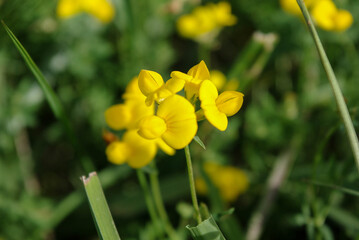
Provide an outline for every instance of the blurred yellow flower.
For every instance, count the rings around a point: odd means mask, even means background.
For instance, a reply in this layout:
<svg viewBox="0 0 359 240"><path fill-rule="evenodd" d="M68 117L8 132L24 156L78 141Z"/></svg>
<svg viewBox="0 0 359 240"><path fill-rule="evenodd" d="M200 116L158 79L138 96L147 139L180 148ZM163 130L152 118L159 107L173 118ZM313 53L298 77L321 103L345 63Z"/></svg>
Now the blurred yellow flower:
<svg viewBox="0 0 359 240"><path fill-rule="evenodd" d="M238 168L233 167L229 166L224 166L211 162L207 162L204 166L204 170L209 177L212 182L218 189L222 198L229 202L236 200L238 196L244 192L248 189L249 182L247 176L243 171ZM206 194L208 191L205 181L201 178L197 178L195 184L196 182L196 188L198 193L202 194Z"/></svg>
<svg viewBox="0 0 359 240"><path fill-rule="evenodd" d="M228 82L226 77L221 71L215 70L211 70L210 73L210 79L208 80L211 80L219 91L223 90L228 91L234 91L238 89L239 85L239 81L236 79L230 79Z"/></svg>
<svg viewBox="0 0 359 240"><path fill-rule="evenodd" d="M89 14L95 17L100 21L104 23L107 23L113 20L115 14L115 10L112 4L106 0L59 0L57 8L57 16L61 18L69 18L79 13L84 12Z"/></svg>
<svg viewBox="0 0 359 240"><path fill-rule="evenodd" d="M318 0L311 10L311 13L316 24L321 28L328 31L344 31L351 26L353 22L353 18L350 12L343 10L339 10L331 0Z"/></svg>
<svg viewBox="0 0 359 240"><path fill-rule="evenodd" d="M154 158L156 154L157 150L156 142L154 141L148 140L138 135L137 130L131 130L126 132L123 136L123 141L115 141L109 144L106 149L106 154L108 159L111 163L118 164L122 164L126 163L133 168L140 168L146 165L151 162Z"/></svg>
<svg viewBox="0 0 359 240"><path fill-rule="evenodd" d="M199 98L201 102L201 107L204 113L204 115L211 124L218 129L222 131L226 130L228 123L227 116L231 116L238 112L241 107L243 103L243 94L239 92L235 91L226 91L218 96L218 91L214 84L210 80L206 80L202 82L199 91Z"/></svg>
<svg viewBox="0 0 359 240"><path fill-rule="evenodd" d="M172 79L175 81L183 81L184 83L184 87L186 94L186 98L190 100L194 97L197 97L200 85L205 80L209 80L210 78L210 74L208 69L203 59L200 63L192 67L186 74L179 71L173 71L171 74Z"/></svg>
<svg viewBox="0 0 359 240"><path fill-rule="evenodd" d="M178 92L183 89L184 82L180 80L170 79L165 84L161 75L156 72L147 70L141 70L139 77L138 84L141 91L146 97L145 103L149 106L155 101L159 104L168 97Z"/></svg>
<svg viewBox="0 0 359 240"><path fill-rule="evenodd" d="M302 14L299 6L296 0L280 0L280 4L283 9L287 12L292 14L295 15L301 16ZM318 1L316 0L306 0L304 1L307 8L310 8L315 1Z"/></svg>
<svg viewBox="0 0 359 240"><path fill-rule="evenodd" d="M197 122L194 108L188 100L181 96L177 95L173 95L166 98L158 107L156 115L143 118L140 123L138 133L143 137L147 139L156 139L160 138L169 146L175 149L182 149L191 142L197 131Z"/></svg>
<svg viewBox="0 0 359 240"><path fill-rule="evenodd" d="M227 2L220 2L217 4L209 3L209 4L195 8L191 14L184 15L180 17L177 21L177 28L180 35L184 37L193 39L197 39L211 32L218 32L222 27L227 26L231 26L235 24L237 20L235 16L231 14L231 5Z"/></svg>

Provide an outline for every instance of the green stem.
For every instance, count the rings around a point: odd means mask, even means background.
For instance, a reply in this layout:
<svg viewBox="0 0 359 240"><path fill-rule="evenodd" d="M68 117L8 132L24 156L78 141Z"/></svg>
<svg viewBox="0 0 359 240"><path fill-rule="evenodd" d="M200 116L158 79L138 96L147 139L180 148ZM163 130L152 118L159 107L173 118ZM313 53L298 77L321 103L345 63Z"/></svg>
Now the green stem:
<svg viewBox="0 0 359 240"><path fill-rule="evenodd" d="M154 200L155 205L158 211L160 217L163 222L166 231L170 239L178 239L177 235L174 229L169 220L164 204L161 193L159 181L158 176L158 172L154 161L153 160L151 164L154 169L156 169L157 170L152 173L150 173L150 182Z"/></svg>
<svg viewBox="0 0 359 240"><path fill-rule="evenodd" d="M159 218L157 213L155 207L148 184L146 177L142 170L137 170L137 175L142 189L144 194L146 204L150 217L155 228L157 228L159 227L158 222L159 224ZM157 229L158 231L156 232L161 233L162 233L162 230L161 229Z"/></svg>
<svg viewBox="0 0 359 240"><path fill-rule="evenodd" d="M308 11L303 1L304 0L297 0L307 24L310 32L313 38L315 43L322 63L334 93L335 99L337 103L341 117L342 117L348 136L358 170L359 172L359 145L358 138L355 131L351 118L342 93L334 72L328 59L319 37L314 26Z"/></svg>
<svg viewBox="0 0 359 240"><path fill-rule="evenodd" d="M185 148L185 153L187 164L189 181L190 185L191 196L193 205L195 212L197 222L199 225L202 221L201 215L200 214L198 202L196 193L195 186L194 178L193 169L190 152L188 144Z"/></svg>

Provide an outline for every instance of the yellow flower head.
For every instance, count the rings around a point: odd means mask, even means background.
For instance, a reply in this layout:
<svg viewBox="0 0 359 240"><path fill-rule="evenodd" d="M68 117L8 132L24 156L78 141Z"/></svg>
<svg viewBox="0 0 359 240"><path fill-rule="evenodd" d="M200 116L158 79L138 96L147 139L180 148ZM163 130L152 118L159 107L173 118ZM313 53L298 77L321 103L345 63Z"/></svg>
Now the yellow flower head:
<svg viewBox="0 0 359 240"><path fill-rule="evenodd" d="M217 4L209 3L209 4L195 8L191 14L184 15L179 18L177 22L177 27L179 34L183 36L183 37L200 40L205 35L211 36L211 32L219 32L220 29L225 26L233 26L236 22L236 17L231 14L231 6L226 2L220 2Z"/></svg>
<svg viewBox="0 0 359 240"><path fill-rule="evenodd" d="M79 13L84 12L92 15L102 22L107 23L111 21L114 17L115 11L113 6L106 0L59 0L57 8L57 15L61 18L68 18Z"/></svg>
<svg viewBox="0 0 359 240"><path fill-rule="evenodd" d="M186 98L188 99L192 99L192 98L197 96L198 94L199 88L201 84L204 80L209 80L210 76L209 71L203 59L200 63L192 67L187 73L187 74L177 71L172 71L171 76L173 80L182 81L185 83L184 87L186 94Z"/></svg>
<svg viewBox="0 0 359 240"><path fill-rule="evenodd" d="M106 149L106 154L108 159L111 163L118 164L122 164L126 163L130 166L134 168L139 168L143 167L149 163L153 160L156 154L157 150L156 142L154 141L148 140L138 135L137 130L132 130L126 132L123 136L123 141L115 141L108 145Z"/></svg>
<svg viewBox="0 0 359 240"><path fill-rule="evenodd" d="M126 88L125 92L122 96L123 99L127 102L133 102L131 101L138 102L143 102L147 99L146 98L141 91L139 87L138 78L139 77L134 77L129 83Z"/></svg>
<svg viewBox="0 0 359 240"><path fill-rule="evenodd" d="M302 14L299 6L296 0L280 0L280 4L283 9L284 10L289 13L294 15L301 16ZM304 0L306 7L311 7L316 0Z"/></svg>
<svg viewBox="0 0 359 240"><path fill-rule="evenodd" d="M160 103L168 97L178 92L183 88L184 82L180 80L180 81L172 79L168 80L165 84L161 75L156 72L147 70L141 70L139 77L138 84L141 91L146 97L145 103L149 106L155 102Z"/></svg>
<svg viewBox="0 0 359 240"><path fill-rule="evenodd" d="M139 125L140 127L138 133L143 137L147 139L156 139L160 138L171 147L175 149L179 149L183 148L191 142L197 131L198 126L194 109L190 102L181 96L177 95L173 95L166 98L158 107L156 115L143 118Z"/></svg>
<svg viewBox="0 0 359 240"><path fill-rule="evenodd" d="M218 90L221 90L224 86L226 82L226 77L221 71L215 70L211 70L210 73L210 79L214 84Z"/></svg>
<svg viewBox="0 0 359 240"><path fill-rule="evenodd" d="M199 92L199 98L201 102L201 106L207 119L213 126L222 131L226 130L228 123L227 116L231 116L238 112L241 107L243 103L243 94L239 92L235 91L226 91L219 95L217 89L214 84L210 81L206 79L201 85Z"/></svg>
<svg viewBox="0 0 359 240"><path fill-rule="evenodd" d="M330 0L320 0L312 7L311 13L314 19L316 24L321 28L328 31L344 31L350 27L353 22L353 18L349 11L343 10L338 10L334 3Z"/></svg>
<svg viewBox="0 0 359 240"><path fill-rule="evenodd" d="M222 166L212 162L208 162L204 164L204 169L213 183L218 189L222 198L227 201L233 201L237 199L237 197L248 189L249 182L247 176L243 171L238 168L233 167L229 166ZM197 191L201 194L206 194L208 190L205 181L201 178L196 178L196 187Z"/></svg>

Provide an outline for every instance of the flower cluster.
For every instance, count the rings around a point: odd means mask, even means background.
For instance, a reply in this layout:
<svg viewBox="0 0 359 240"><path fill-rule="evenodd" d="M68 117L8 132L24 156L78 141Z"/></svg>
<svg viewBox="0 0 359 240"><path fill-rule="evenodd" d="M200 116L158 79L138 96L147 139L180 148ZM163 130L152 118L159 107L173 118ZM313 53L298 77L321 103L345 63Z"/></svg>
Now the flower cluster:
<svg viewBox="0 0 359 240"><path fill-rule="evenodd" d="M89 14L93 16L103 23L107 23L111 21L114 17L115 11L113 5L107 0L59 0L57 8L57 15L61 18L69 18L75 15L83 12Z"/></svg>
<svg viewBox="0 0 359 240"><path fill-rule="evenodd" d="M231 5L227 2L220 2L216 4L210 3L204 6L200 6L194 9L191 14L184 15L179 18L177 22L177 28L180 35L187 38L194 39L198 39L202 38L206 35L213 33L214 34L218 33L220 29L226 26L231 26L235 24L237 20L235 16L231 14Z"/></svg>
<svg viewBox="0 0 359 240"><path fill-rule="evenodd" d="M248 179L246 175L243 171L238 168L233 167L229 166L223 166L212 162L208 162L204 164L204 169L206 173L212 182L218 189L221 196L224 200L230 202L236 200L238 196L247 190L249 183ZM201 194L206 194L208 191L207 186L203 178L197 178L195 184L196 182L196 187L197 191Z"/></svg>
<svg viewBox="0 0 359 240"><path fill-rule="evenodd" d="M154 158L158 147L168 154L174 154L175 149L181 149L190 143L196 134L198 126L197 122L206 118L213 126L222 131L226 130L228 123L227 117L236 114L243 104L243 94L236 91L225 91L219 95L217 88L211 80L209 71L205 63L201 61L186 73L175 71L171 72L171 78L165 82L160 74L147 70L142 70L137 78L132 79L123 96L124 103L115 105L106 110L105 117L107 125L114 130L127 130L123 135L122 140L114 138L108 146L106 152L109 161L116 164L128 163L131 167L138 168L145 166ZM184 89L185 97L177 94ZM198 100L201 104L196 104ZM200 105L199 109L195 108Z"/></svg>
<svg viewBox="0 0 359 240"><path fill-rule="evenodd" d="M353 18L350 12L346 10L338 9L332 0L306 0L305 3L309 10L316 24L321 28L328 31L344 31L350 27L353 22ZM280 0L280 3L283 9L292 14L297 15L301 15L301 12L296 0Z"/></svg>

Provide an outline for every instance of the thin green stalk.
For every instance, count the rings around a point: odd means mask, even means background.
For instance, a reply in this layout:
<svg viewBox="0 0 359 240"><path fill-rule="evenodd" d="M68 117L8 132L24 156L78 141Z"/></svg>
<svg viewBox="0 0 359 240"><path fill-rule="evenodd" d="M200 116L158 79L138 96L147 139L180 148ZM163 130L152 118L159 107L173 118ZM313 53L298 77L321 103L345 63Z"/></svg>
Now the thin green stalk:
<svg viewBox="0 0 359 240"><path fill-rule="evenodd" d="M359 172L359 145L358 138L355 131L351 118L342 93L339 85L333 70L323 47L310 16L308 11L303 1L304 0L297 0L307 24L310 32L313 38L319 54L322 63L333 91L339 110L341 116L343 120L348 136L358 170Z"/></svg>
<svg viewBox="0 0 359 240"><path fill-rule="evenodd" d="M146 204L150 217L155 228L158 230L157 232L161 235L162 231L161 229L157 229L159 227L158 222L159 224L159 218L157 213L155 207L148 184L148 182L145 175L142 170L137 170L137 175L142 189L144 194Z"/></svg>
<svg viewBox="0 0 359 240"><path fill-rule="evenodd" d="M185 148L185 153L188 171L188 175L189 179L190 187L192 201L195 212L197 222L199 225L202 221L201 215L200 214L198 202L196 193L195 186L194 178L193 169L190 152L188 144Z"/></svg>
<svg viewBox="0 0 359 240"><path fill-rule="evenodd" d="M158 211L160 217L165 227L166 232L170 238L171 239L178 239L176 232L170 222L166 211L162 197L158 176L158 172L154 161L152 161L151 166L157 170L151 173L150 174L150 182L154 200L155 205Z"/></svg>

